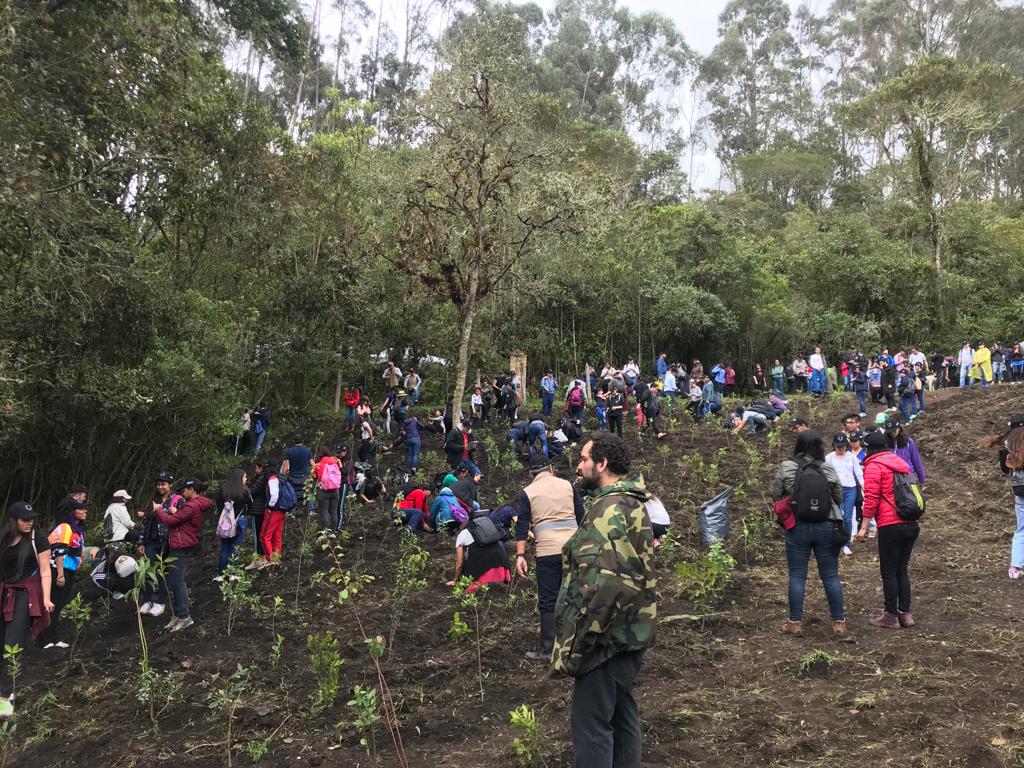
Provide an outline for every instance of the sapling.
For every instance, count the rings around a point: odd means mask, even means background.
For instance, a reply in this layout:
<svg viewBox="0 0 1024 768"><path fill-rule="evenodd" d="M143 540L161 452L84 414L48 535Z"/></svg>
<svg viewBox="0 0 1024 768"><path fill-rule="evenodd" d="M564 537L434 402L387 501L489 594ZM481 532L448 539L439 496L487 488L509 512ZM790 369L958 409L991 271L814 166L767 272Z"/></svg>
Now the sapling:
<svg viewBox="0 0 1024 768"><path fill-rule="evenodd" d="M538 722L535 711L524 703L509 713L512 726L521 732L521 736L514 738L510 745L520 765L524 768L530 768L535 765L540 756L541 742Z"/></svg>
<svg viewBox="0 0 1024 768"><path fill-rule="evenodd" d="M473 580L467 576L462 576L456 583L453 589L453 594L464 609L472 609L474 617L474 628L476 643L477 656L478 678L481 700L484 701L484 693L482 663L482 641L480 629L480 619L479 608L482 595L486 593L487 585L477 585L472 590Z"/></svg>
<svg viewBox="0 0 1024 768"><path fill-rule="evenodd" d="M366 750L372 762L377 763L374 725L382 718L378 712L377 697L377 692L375 688L365 688L357 684L353 689L352 694L353 698L347 702L347 706L353 710L355 714L354 724L361 734L360 743Z"/></svg>
<svg viewBox="0 0 1024 768"><path fill-rule="evenodd" d="M213 688L208 697L209 709L220 712L227 711L227 717L225 737L225 744L228 768L233 764L232 736L233 722L236 709L242 705L242 696L248 684L250 673L248 669L239 664L236 669L226 681L223 686Z"/></svg>
<svg viewBox="0 0 1024 768"><path fill-rule="evenodd" d="M282 651L283 643L285 639L283 635L277 634L271 648L270 659L272 669L277 669L280 659Z"/></svg>
<svg viewBox="0 0 1024 768"><path fill-rule="evenodd" d="M69 665L73 663L75 653L84 629L92 618L92 606L82 600L82 594L78 593L63 609L62 614L68 618L73 624L75 628L75 636L69 654Z"/></svg>
<svg viewBox="0 0 1024 768"><path fill-rule="evenodd" d="M340 655L338 641L331 633L324 633L308 634L307 641L311 663L316 677L317 687L313 697L313 707L316 712L333 704L338 693L340 672L343 661Z"/></svg>
<svg viewBox="0 0 1024 768"><path fill-rule="evenodd" d="M224 578L219 584L223 602L227 602L227 617L226 634L230 638L236 620L242 609L247 608L254 610L259 604L259 598L252 590L255 578L255 572L245 570L232 562L225 571Z"/></svg>
<svg viewBox="0 0 1024 768"><path fill-rule="evenodd" d="M19 644L9 645L5 644L3 652L4 661L7 667L8 674L11 678L12 682L12 696L16 690L17 679L20 675L21 669L21 653L23 649Z"/></svg>
<svg viewBox="0 0 1024 768"><path fill-rule="evenodd" d="M137 690L137 697L139 701L148 705L148 710L151 721L155 724L159 715L181 696L182 685L171 676L161 676L154 671L150 663L147 639L141 613L141 594L156 588L159 579L165 578L168 566L176 558L157 556L152 559L144 558L139 560L135 574L133 587L128 594L136 606L137 626L140 640L141 654L139 662L140 674ZM156 704L158 700L162 702L161 708L157 711Z"/></svg>

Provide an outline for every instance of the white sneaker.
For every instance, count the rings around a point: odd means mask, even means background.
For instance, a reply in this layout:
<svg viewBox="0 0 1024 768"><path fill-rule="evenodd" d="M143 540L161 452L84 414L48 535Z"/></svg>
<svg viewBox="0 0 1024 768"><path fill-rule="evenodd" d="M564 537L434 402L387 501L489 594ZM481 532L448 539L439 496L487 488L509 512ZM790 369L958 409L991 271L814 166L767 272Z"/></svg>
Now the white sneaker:
<svg viewBox="0 0 1024 768"><path fill-rule="evenodd" d="M151 615L151 612L154 606L153 602L146 602L140 607L139 612L144 615Z"/></svg>
<svg viewBox="0 0 1024 768"><path fill-rule="evenodd" d="M213 582L216 583L220 583L224 581L224 576L222 575L218 575L218 576L213 578Z"/></svg>
<svg viewBox="0 0 1024 768"><path fill-rule="evenodd" d="M124 593L114 591L111 593L111 597L115 600L120 600L124 598L125 597Z"/></svg>
<svg viewBox="0 0 1024 768"><path fill-rule="evenodd" d="M177 617L173 615L171 619L165 626L164 629L166 630L173 631L177 624L182 620Z"/></svg>
<svg viewBox="0 0 1024 768"><path fill-rule="evenodd" d="M45 650L46 649L51 649L55 647L55 644L51 642L52 643L48 643L41 647Z"/></svg>
<svg viewBox="0 0 1024 768"><path fill-rule="evenodd" d="M154 617L158 617L162 615L165 611L165 606L162 604L153 604L149 614Z"/></svg>
<svg viewBox="0 0 1024 768"><path fill-rule="evenodd" d="M866 417L868 415L864 412L860 412L859 415L862 418Z"/></svg>
<svg viewBox="0 0 1024 768"><path fill-rule="evenodd" d="M184 618L177 619L177 620L174 626L170 628L170 632L177 632L192 626L194 623L193 619L189 616Z"/></svg>
<svg viewBox="0 0 1024 768"><path fill-rule="evenodd" d="M844 545L842 549L842 554L846 556L851 556L853 553L852 549L848 545Z"/></svg>
<svg viewBox="0 0 1024 768"><path fill-rule="evenodd" d="M63 641L58 641L53 644L56 648L65 649L69 648L70 646L69 644Z"/></svg>
<svg viewBox="0 0 1024 768"><path fill-rule="evenodd" d="M255 570L261 568L262 560L253 560L244 567L244 570L249 571Z"/></svg>

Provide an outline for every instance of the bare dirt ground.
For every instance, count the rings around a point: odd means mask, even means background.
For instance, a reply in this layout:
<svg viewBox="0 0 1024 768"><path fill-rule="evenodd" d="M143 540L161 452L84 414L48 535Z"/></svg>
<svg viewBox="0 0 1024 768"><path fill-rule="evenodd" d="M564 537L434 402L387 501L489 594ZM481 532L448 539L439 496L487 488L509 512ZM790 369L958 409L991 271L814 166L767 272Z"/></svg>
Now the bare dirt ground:
<svg viewBox="0 0 1024 768"><path fill-rule="evenodd" d="M926 468L928 509L911 567L917 627L895 631L875 630L866 620L882 608L877 553L866 543L841 564L851 641L841 642L831 636L823 592L813 573L808 582L804 637L783 637L778 630L786 614L786 573L781 535L773 523L762 523L771 475L792 446L792 436L732 438L717 425L694 426L682 419L663 444L626 433L635 450L634 462L673 513L673 539L659 554L659 644L648 655L637 691L645 728L644 766L1024 766L1024 717L1019 700L1024 584L1007 580L1009 541L1015 526L1012 501L992 450L979 446L983 437L998 433L1010 413L1024 411L1024 387L1004 386L990 390L940 392L908 430L917 442ZM515 766L509 711L525 703L537 712L543 744L534 765L572 766L568 727L569 681L550 679L521 656L535 642L535 595L530 581L487 594L480 607L480 682L474 636L455 643L448 635L456 609L473 628L473 610L459 606L443 582L452 576L452 541L440 536L420 537L429 554L424 590L410 589L399 572L398 536L381 507L353 507L338 565L317 549L297 565L304 523L289 520L283 566L259 576L254 591L262 600L258 610L242 609L230 637L226 636L226 607L216 587L212 533L202 561L190 567L195 627L173 636L162 632L165 619L146 620L154 667L179 690L154 724L138 695L140 637L126 604L97 601L74 656L29 650L18 688L16 730L4 743L8 765L70 766L101 758L106 766L226 766L228 708L211 708L210 698L240 663L249 673L232 720L233 763L248 766L265 743L259 765L361 766L401 764L383 721L365 734L373 756L361 744L349 691L379 684L365 636L383 638L382 670L396 707L409 766ZM682 598L674 565L702 557L694 509L725 485L743 486L732 506L733 531L727 548L737 561L731 580L709 603ZM312 670L306 637L324 631L339 638L341 688L333 705L316 710L310 702L319 678ZM527 476L512 457L482 450L486 501L512 500ZM849 401L801 402L799 410L828 438L850 405ZM340 606L330 577L371 575L374 580ZM440 464L439 445L427 445L428 469ZM273 595L285 601L271 618ZM279 660L271 648L281 634Z"/></svg>

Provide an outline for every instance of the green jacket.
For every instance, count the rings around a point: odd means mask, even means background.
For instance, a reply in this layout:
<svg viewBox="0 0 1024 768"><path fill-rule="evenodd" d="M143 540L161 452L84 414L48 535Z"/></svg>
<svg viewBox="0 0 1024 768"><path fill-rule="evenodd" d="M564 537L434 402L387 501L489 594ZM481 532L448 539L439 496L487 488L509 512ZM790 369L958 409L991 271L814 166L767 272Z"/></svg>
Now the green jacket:
<svg viewBox="0 0 1024 768"><path fill-rule="evenodd" d="M654 644L656 624L656 602L652 527L644 504L650 497L641 477L636 480L623 480L595 492L587 502L587 510L581 525L563 547L563 578L555 613L555 642L551 674L578 677L590 671L620 652L643 649Z"/></svg>

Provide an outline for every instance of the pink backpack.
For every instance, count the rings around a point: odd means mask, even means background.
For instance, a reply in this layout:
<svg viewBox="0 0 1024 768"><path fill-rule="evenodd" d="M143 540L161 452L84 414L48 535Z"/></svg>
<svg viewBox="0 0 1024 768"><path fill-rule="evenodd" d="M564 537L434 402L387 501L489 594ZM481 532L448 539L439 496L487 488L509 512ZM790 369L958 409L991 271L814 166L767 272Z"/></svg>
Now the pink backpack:
<svg viewBox="0 0 1024 768"><path fill-rule="evenodd" d="M341 484L341 471L337 462L324 463L319 481L319 485L322 490L330 491L339 489Z"/></svg>

